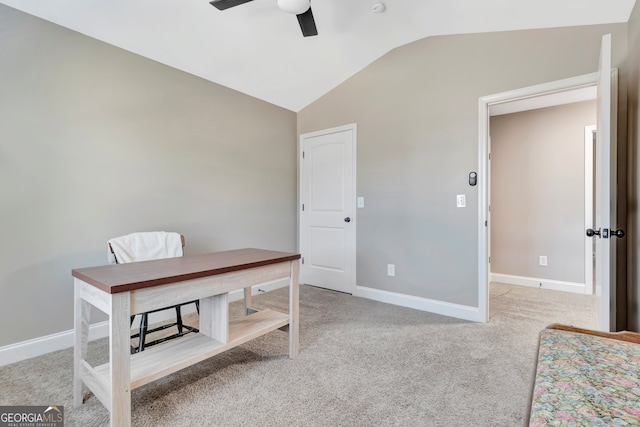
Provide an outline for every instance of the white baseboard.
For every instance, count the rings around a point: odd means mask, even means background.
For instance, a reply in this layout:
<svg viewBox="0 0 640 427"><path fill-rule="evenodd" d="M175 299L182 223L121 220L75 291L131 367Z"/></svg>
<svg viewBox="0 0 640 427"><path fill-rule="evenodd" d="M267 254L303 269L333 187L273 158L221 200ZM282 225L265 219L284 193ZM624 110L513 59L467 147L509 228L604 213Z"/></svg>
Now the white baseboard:
<svg viewBox="0 0 640 427"><path fill-rule="evenodd" d="M0 347L0 366L3 366L56 351L74 346L74 329L69 330L9 345ZM108 320L90 325L89 336L90 341L106 337L108 336L109 326ZM255 295L288 286L289 280L280 280L254 286L251 293ZM150 324L172 319L174 314L170 311L163 311L156 313L150 314ZM230 302L242 300L244 296L242 290L230 292L229 297ZM187 314L195 312L195 303L184 308L182 313ZM139 327L139 316L137 316L132 327L134 329Z"/></svg>
<svg viewBox="0 0 640 427"><path fill-rule="evenodd" d="M74 346L74 334L73 330L69 330L1 347L0 348L0 366L6 365L70 347ZM89 340L93 340L104 337L108 335L109 326L108 321L91 324L89 331Z"/></svg>
<svg viewBox="0 0 640 427"><path fill-rule="evenodd" d="M554 290L574 293L585 294L586 292L586 287L584 283L577 283L528 277L511 275L496 273L490 273L490 281L521 286L531 287Z"/></svg>
<svg viewBox="0 0 640 427"><path fill-rule="evenodd" d="M377 301L420 310L470 321L483 322L479 308L429 299L382 290L360 286L356 286L356 290L354 296L361 297Z"/></svg>

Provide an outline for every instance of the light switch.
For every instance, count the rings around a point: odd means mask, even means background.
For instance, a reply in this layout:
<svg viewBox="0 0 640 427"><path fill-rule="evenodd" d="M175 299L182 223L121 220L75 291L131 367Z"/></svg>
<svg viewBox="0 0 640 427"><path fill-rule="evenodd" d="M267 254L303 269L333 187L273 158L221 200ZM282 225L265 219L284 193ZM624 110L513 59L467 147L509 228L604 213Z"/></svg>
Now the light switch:
<svg viewBox="0 0 640 427"><path fill-rule="evenodd" d="M364 208L364 197L357 197L357 208Z"/></svg>
<svg viewBox="0 0 640 427"><path fill-rule="evenodd" d="M466 197L463 193L462 195L457 195L456 199L457 201L457 207L466 207Z"/></svg>

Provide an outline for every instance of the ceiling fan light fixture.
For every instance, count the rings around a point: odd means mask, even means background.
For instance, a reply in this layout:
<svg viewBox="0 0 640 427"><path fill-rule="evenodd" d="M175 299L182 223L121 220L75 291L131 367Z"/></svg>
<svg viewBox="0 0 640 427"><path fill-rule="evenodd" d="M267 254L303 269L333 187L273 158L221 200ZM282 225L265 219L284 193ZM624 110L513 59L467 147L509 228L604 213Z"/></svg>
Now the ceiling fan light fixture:
<svg viewBox="0 0 640 427"><path fill-rule="evenodd" d="M307 11L310 7L310 0L277 0L278 7L283 11L297 15L301 14Z"/></svg>

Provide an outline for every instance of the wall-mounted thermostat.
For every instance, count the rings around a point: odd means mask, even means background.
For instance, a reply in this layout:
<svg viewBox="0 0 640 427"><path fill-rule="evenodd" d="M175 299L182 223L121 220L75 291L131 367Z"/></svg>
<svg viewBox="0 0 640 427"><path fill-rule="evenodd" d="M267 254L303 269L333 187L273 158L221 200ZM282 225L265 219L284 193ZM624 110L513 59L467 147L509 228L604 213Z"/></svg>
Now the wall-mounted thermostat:
<svg viewBox="0 0 640 427"><path fill-rule="evenodd" d="M470 172L469 175L469 185L471 186L475 186L477 183L477 173L475 172Z"/></svg>

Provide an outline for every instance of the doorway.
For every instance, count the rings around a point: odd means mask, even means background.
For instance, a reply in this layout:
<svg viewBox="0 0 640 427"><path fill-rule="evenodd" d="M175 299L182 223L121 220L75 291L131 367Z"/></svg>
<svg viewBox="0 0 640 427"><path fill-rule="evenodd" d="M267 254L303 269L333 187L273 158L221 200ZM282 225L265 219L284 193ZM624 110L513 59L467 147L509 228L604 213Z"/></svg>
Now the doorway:
<svg viewBox="0 0 640 427"><path fill-rule="evenodd" d="M488 183L490 142L489 135L489 126L490 108L496 108L501 105L516 101L526 102L545 99L541 96L557 96L581 89L590 88L598 85L599 72L515 90L479 98L479 164L478 173L480 185L479 191L478 210L479 223L478 232L479 249L478 254L478 302L479 316L482 321L487 322L489 314L489 232L489 222L490 218L489 205L489 187Z"/></svg>
<svg viewBox="0 0 640 427"><path fill-rule="evenodd" d="M592 227L593 137L585 141L585 127L596 122L596 91L586 88L567 92L548 101L547 105L531 109L517 108L519 103L502 104L497 114L490 110L491 156L489 164L490 210L490 281L522 286L584 294L592 294L593 285L588 265L593 263L593 254L587 255L586 246L593 246L593 239L587 239L584 229Z"/></svg>

